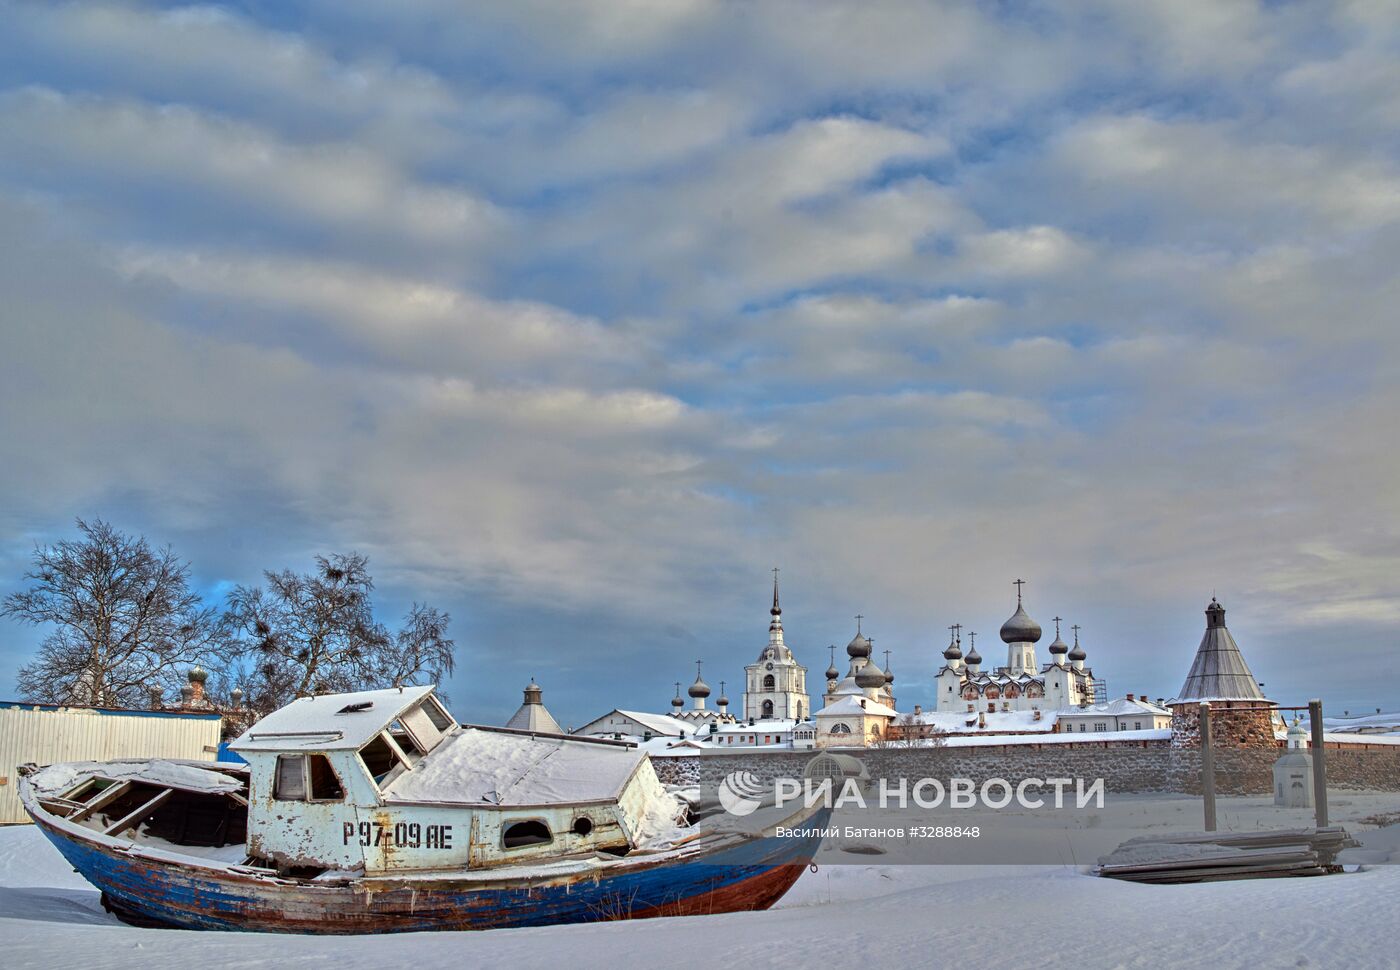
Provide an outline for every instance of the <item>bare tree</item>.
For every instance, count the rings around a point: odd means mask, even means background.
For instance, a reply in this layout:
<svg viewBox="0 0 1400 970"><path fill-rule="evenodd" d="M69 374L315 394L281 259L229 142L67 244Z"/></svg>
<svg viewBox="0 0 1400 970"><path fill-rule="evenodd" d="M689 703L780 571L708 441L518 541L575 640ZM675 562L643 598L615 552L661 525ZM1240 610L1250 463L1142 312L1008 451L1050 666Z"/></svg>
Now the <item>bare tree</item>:
<svg viewBox="0 0 1400 970"><path fill-rule="evenodd" d="M40 702L102 706L143 706L153 689L179 686L182 670L212 650L217 627L214 610L205 607L188 585L188 564L178 560L169 547L154 551L143 537L126 536L102 520L76 520L81 537L34 549L31 569L23 577L34 585L4 598L0 613L30 624L55 626L42 642L35 660L18 671L17 688L24 697Z"/></svg>
<svg viewBox="0 0 1400 970"><path fill-rule="evenodd" d="M892 722L879 746L885 748L940 747L945 746L946 732L935 726L923 722L913 714L907 713L898 716Z"/></svg>
<svg viewBox="0 0 1400 970"><path fill-rule="evenodd" d="M230 596L223 623L229 634L225 653L230 662L251 661L254 673L247 700L255 709L270 710L297 696L401 684L420 677L439 679L452 671L455 643L445 635L450 616L431 607L414 603L403 629L396 636L374 619L370 595L374 587L364 555L317 556L315 572L300 574L288 570L265 573L266 588L238 586Z"/></svg>

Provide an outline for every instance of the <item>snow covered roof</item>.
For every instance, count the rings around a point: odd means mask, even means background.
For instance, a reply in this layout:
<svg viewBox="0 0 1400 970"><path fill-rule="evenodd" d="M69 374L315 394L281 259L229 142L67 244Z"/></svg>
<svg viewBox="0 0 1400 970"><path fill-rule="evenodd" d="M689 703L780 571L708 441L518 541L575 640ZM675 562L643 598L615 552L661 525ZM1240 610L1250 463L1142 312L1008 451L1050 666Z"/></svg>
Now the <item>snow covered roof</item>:
<svg viewBox="0 0 1400 970"><path fill-rule="evenodd" d="M433 692L434 686L428 685L323 695L299 698L255 723L228 746L236 752L278 751L305 749L326 750L357 749L363 746L403 713Z"/></svg>
<svg viewBox="0 0 1400 970"><path fill-rule="evenodd" d="M1055 722L1055 712L1043 712L1041 720L1036 721L1034 711L1013 711L983 712L972 711L923 712L917 715L901 715L898 722L931 726L950 734L966 733L989 734L1014 731L1046 733L1050 732ZM979 720L985 716L985 727L979 727Z"/></svg>
<svg viewBox="0 0 1400 970"><path fill-rule="evenodd" d="M1206 610L1207 626L1184 685L1175 700L1182 701L1239 700L1266 700L1225 623L1225 610L1214 598Z"/></svg>
<svg viewBox="0 0 1400 970"><path fill-rule="evenodd" d="M1379 733L1400 732L1400 713L1378 713L1353 717L1324 716L1324 725L1328 731L1340 733Z"/></svg>
<svg viewBox="0 0 1400 970"><path fill-rule="evenodd" d="M747 722L720 725L716 733L722 735L732 734L769 733L791 731L796 723L790 719L786 720L774 719L758 719L751 726ZM702 732L702 736L707 732Z"/></svg>
<svg viewBox="0 0 1400 970"><path fill-rule="evenodd" d="M840 698L816 712L814 716L833 715L863 714L877 716L898 716L896 711L877 701L866 699L863 704L860 698L848 695Z"/></svg>
<svg viewBox="0 0 1400 970"><path fill-rule="evenodd" d="M701 722L688 722L669 715L619 709L615 709L589 723L595 723L605 720L613 715L620 715L638 723L655 735L666 737L683 737L694 733ZM600 733L611 734L618 732L605 729Z"/></svg>
<svg viewBox="0 0 1400 970"><path fill-rule="evenodd" d="M481 803L516 806L615 799L645 756L638 749L565 738L531 737L466 727L429 753L409 771L398 776L388 785L384 795L389 802Z"/></svg>
<svg viewBox="0 0 1400 970"><path fill-rule="evenodd" d="M1120 698L1114 701L1081 707L1065 707L1056 712L1059 716L1072 715L1119 715L1150 714L1161 716L1170 716L1170 711L1139 698Z"/></svg>

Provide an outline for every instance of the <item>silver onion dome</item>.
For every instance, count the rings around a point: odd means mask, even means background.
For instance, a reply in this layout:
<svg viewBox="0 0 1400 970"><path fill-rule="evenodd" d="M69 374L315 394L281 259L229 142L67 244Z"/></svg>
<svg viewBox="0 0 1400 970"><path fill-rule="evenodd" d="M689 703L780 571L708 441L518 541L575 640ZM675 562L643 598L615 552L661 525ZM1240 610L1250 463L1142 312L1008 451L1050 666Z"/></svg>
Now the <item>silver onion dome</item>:
<svg viewBox="0 0 1400 970"><path fill-rule="evenodd" d="M982 659L976 650L975 646L970 648L969 652L966 656L966 663L971 666L980 665Z"/></svg>
<svg viewBox="0 0 1400 970"><path fill-rule="evenodd" d="M856 636L848 643L846 650L850 658L860 658L869 657L872 649L870 642L863 634L858 632Z"/></svg>
<svg viewBox="0 0 1400 970"><path fill-rule="evenodd" d="M1048 649L1051 654L1059 655L1066 654L1070 648L1057 633L1056 639L1050 645Z"/></svg>
<svg viewBox="0 0 1400 970"><path fill-rule="evenodd" d="M855 680L858 686L862 688L877 688L882 686L886 683L885 672L871 659L856 673Z"/></svg>
<svg viewBox="0 0 1400 970"><path fill-rule="evenodd" d="M696 680L687 690L688 695L692 698L702 698L709 697L711 693L711 689L698 675Z"/></svg>

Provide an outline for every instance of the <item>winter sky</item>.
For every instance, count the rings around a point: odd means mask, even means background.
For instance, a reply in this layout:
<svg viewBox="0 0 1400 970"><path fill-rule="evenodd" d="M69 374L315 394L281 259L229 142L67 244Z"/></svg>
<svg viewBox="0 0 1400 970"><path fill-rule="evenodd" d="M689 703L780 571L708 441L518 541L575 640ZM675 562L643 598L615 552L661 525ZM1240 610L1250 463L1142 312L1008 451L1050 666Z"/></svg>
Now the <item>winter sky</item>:
<svg viewBox="0 0 1400 970"><path fill-rule="evenodd" d="M738 3L702 0L263 2L242 4L0 3L0 594L15 588L34 543L69 535L79 514L174 545L209 595L327 551L367 552L388 620L416 597L450 610L461 649L451 693L459 717L488 723L508 717L532 675L561 722L578 724L615 706L660 710L699 657L731 694L766 640L769 567L782 566L786 630L818 693L830 643L845 645L859 611L880 655L890 648L901 708L925 701L952 622L975 631L990 662L1019 577L1049 643L1055 614L1081 625L1090 663L1112 692L1172 696L1186 675L1212 591L1268 695L1289 704L1320 694L1334 713L1400 706L1394 662L1400 613L1400 373L1400 10L1391 2ZM41 633L0 620L0 697Z"/></svg>

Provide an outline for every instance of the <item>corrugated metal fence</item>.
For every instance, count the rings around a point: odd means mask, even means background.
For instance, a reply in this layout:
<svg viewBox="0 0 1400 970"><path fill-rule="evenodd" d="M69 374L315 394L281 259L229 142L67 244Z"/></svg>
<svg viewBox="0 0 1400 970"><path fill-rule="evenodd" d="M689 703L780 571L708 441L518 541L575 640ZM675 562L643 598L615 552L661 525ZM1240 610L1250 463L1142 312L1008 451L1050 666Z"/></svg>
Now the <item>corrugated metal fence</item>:
<svg viewBox="0 0 1400 970"><path fill-rule="evenodd" d="M216 713L199 713L73 708L0 701L0 824L28 822L18 797L17 765L31 762L42 765L60 762L144 757L214 761L219 746L222 717Z"/></svg>

